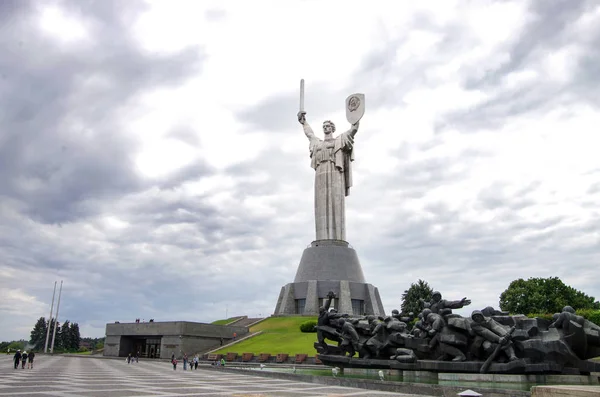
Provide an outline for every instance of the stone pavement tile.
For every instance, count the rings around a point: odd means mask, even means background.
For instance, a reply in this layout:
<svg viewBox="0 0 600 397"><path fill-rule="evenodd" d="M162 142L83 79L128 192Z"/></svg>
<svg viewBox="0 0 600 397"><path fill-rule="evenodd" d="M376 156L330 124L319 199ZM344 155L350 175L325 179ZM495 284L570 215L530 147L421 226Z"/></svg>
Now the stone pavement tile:
<svg viewBox="0 0 600 397"><path fill-rule="evenodd" d="M123 390L115 389L114 390L100 391L86 391L68 392L64 393L64 396L70 396L87 397L85 396L94 397L117 397L140 396L148 396L149 393L146 391L142 391L127 389ZM155 397L161 394L154 394Z"/></svg>

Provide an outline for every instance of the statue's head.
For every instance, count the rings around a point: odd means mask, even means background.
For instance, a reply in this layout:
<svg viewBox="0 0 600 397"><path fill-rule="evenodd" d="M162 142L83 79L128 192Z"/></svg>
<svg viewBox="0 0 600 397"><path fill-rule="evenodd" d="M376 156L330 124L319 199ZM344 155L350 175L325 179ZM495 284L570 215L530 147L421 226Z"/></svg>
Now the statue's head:
<svg viewBox="0 0 600 397"><path fill-rule="evenodd" d="M393 309L395 310L392 310L392 316L398 316L400 314L398 310L397 309Z"/></svg>
<svg viewBox="0 0 600 397"><path fill-rule="evenodd" d="M478 310L476 310L472 312L471 317L472 320L477 323L481 323L484 322L485 318L482 312Z"/></svg>
<svg viewBox="0 0 600 397"><path fill-rule="evenodd" d="M440 292L438 291L434 291L432 294L432 299L434 302L438 302L440 301L442 296Z"/></svg>
<svg viewBox="0 0 600 397"><path fill-rule="evenodd" d="M574 308L570 306L566 306L564 307L563 307L562 311L565 312L571 313L574 314L577 312L573 309Z"/></svg>
<svg viewBox="0 0 600 397"><path fill-rule="evenodd" d="M323 122L323 131L326 137L329 135L330 135L335 132L336 128L334 123L332 121L328 120L327 120Z"/></svg>

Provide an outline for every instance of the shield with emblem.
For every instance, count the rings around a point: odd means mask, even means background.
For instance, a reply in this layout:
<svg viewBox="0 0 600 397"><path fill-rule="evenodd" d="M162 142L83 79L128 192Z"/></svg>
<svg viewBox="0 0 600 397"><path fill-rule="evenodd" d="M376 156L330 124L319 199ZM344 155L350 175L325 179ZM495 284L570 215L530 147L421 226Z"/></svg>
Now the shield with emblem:
<svg viewBox="0 0 600 397"><path fill-rule="evenodd" d="M347 119L350 124L354 124L358 122L363 116L365 111L365 94L356 93L351 95L346 98L346 115Z"/></svg>

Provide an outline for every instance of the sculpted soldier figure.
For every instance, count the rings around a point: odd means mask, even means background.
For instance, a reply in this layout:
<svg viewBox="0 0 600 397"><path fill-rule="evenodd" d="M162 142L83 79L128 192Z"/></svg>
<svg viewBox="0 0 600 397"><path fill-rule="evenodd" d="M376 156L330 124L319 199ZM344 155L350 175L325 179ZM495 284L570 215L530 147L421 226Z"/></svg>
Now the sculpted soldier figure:
<svg viewBox="0 0 600 397"><path fill-rule="evenodd" d="M327 300L324 305L319 308L319 315L317 321L317 340L323 350L323 354L327 354L328 346L325 339L341 342L341 339L338 335L336 329L332 327L331 320L335 320L343 316L337 313L337 310L333 309L329 310L332 300L336 296L331 290L327 296Z"/></svg>
<svg viewBox="0 0 600 397"><path fill-rule="evenodd" d="M474 310L471 315L472 322L471 327L474 333L478 336L474 342L473 348L477 350L481 348L485 351L487 355L491 354L497 345L498 344L502 345L502 349L506 354L511 362L517 360L512 342L509 338L509 331L493 319L484 317L484 316L480 310Z"/></svg>
<svg viewBox="0 0 600 397"><path fill-rule="evenodd" d="M434 313L444 316L452 313L452 309L458 309L468 305L472 302L468 299L466 297L456 301L452 301L441 299L443 297L439 291L433 291L431 302L425 302L422 300L424 307L430 309Z"/></svg>
<svg viewBox="0 0 600 397"><path fill-rule="evenodd" d="M347 352L349 357L353 357L359 349L359 338L358 334L356 330L350 321L343 318L338 321L341 326L341 331L340 335L343 340L340 345L340 347L345 354Z"/></svg>
<svg viewBox="0 0 600 397"><path fill-rule="evenodd" d="M440 351L443 353L443 356L453 356L452 361L465 361L466 357L460 349L447 343L454 338L452 338L452 332L447 329L447 325L443 317L437 313L429 312L429 309L423 310L425 322L431 327L428 332L428 336L431 337L429 344L430 348L433 349L439 344Z"/></svg>

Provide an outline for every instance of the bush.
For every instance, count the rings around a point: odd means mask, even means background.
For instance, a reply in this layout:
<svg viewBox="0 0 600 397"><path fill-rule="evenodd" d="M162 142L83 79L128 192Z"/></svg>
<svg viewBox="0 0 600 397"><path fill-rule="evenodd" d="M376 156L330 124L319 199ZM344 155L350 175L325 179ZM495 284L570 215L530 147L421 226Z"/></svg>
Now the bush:
<svg viewBox="0 0 600 397"><path fill-rule="evenodd" d="M586 309L581 309L576 311L576 314L584 317L584 318L597 325L600 326L600 310Z"/></svg>
<svg viewBox="0 0 600 397"><path fill-rule="evenodd" d="M541 318L552 322L553 320L553 314L547 313L531 313L526 316L529 318Z"/></svg>
<svg viewBox="0 0 600 397"><path fill-rule="evenodd" d="M309 321L307 321L301 324L300 325L300 331L306 333L314 332L318 331L316 329L317 322L313 320Z"/></svg>
<svg viewBox="0 0 600 397"><path fill-rule="evenodd" d="M583 317L587 320L599 326L600 326L600 310L586 309L580 309L576 311L576 314ZM553 314L547 313L533 313L526 316L532 318L542 318L553 322Z"/></svg>

